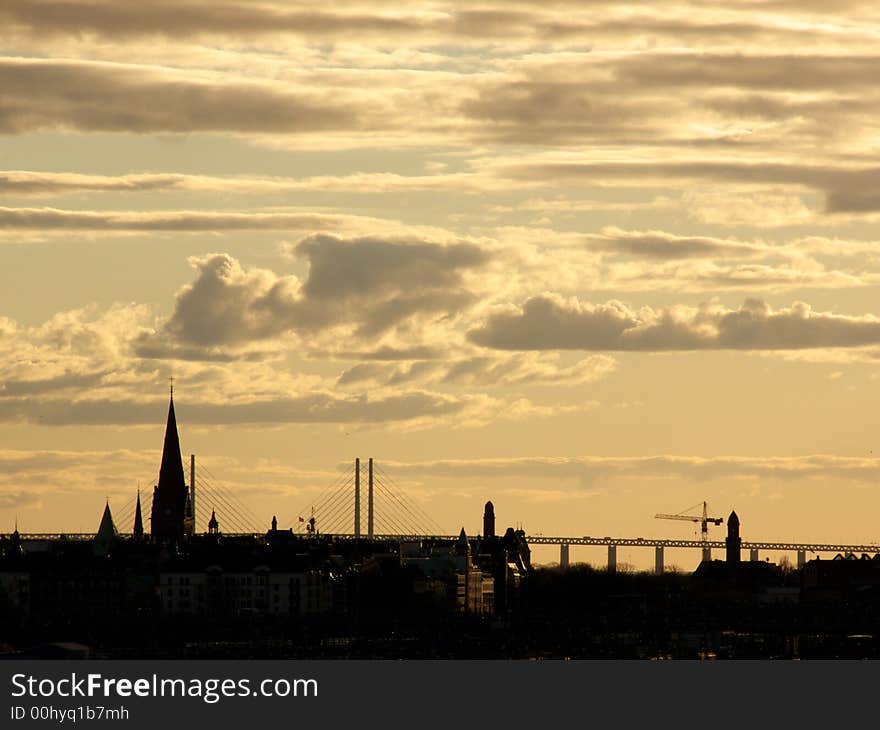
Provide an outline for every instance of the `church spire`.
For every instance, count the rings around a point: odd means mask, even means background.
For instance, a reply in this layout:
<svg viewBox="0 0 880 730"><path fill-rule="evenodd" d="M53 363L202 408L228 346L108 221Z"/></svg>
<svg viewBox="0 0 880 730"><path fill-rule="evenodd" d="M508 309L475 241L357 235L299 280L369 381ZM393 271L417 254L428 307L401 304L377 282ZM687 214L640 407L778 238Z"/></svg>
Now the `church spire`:
<svg viewBox="0 0 880 730"><path fill-rule="evenodd" d="M183 537L184 516L187 494L174 406L172 384L158 483L154 491L151 519L151 534L156 541L178 541Z"/></svg>
<svg viewBox="0 0 880 730"><path fill-rule="evenodd" d="M103 556L108 554L117 537L117 531L112 516L108 500L105 504L105 507L99 528L93 544L95 554Z"/></svg>
<svg viewBox="0 0 880 730"><path fill-rule="evenodd" d="M140 540L144 537L144 531L140 493L140 488L138 488L133 530L133 535L135 539Z"/></svg>
<svg viewBox="0 0 880 730"><path fill-rule="evenodd" d="M98 531L97 536L115 537L117 533L115 525L113 521L112 514L109 505L109 499L105 503L105 507L100 525Z"/></svg>
<svg viewBox="0 0 880 730"><path fill-rule="evenodd" d="M162 487L163 479L169 485L185 484L180 445L173 399L173 385L170 399L159 478L159 486Z"/></svg>

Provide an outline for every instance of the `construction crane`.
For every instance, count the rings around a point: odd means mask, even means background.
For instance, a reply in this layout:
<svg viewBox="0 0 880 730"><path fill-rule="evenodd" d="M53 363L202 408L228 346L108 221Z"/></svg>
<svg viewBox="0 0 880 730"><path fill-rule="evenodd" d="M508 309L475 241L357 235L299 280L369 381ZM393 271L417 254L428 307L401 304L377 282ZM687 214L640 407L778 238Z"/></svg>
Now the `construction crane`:
<svg viewBox="0 0 880 730"><path fill-rule="evenodd" d="M707 504L704 500L702 503L702 516L684 514L701 506L697 504L677 514L656 514L654 518L674 520L680 520L694 522L699 522L701 526L701 542L708 543L708 524L720 525L724 522L722 518L707 516Z"/></svg>

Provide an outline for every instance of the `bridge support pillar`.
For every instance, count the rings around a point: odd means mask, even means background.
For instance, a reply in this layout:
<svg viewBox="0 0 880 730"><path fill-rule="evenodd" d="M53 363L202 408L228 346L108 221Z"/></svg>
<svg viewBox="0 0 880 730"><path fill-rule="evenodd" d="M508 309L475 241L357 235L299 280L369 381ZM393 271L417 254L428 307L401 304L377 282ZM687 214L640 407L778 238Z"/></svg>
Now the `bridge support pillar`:
<svg viewBox="0 0 880 730"><path fill-rule="evenodd" d="M806 551L802 550L797 550L797 568L799 569L803 568L806 562Z"/></svg>
<svg viewBox="0 0 880 730"><path fill-rule="evenodd" d="M707 546L702 546L702 561L712 561L711 552L711 547Z"/></svg>
<svg viewBox="0 0 880 730"><path fill-rule="evenodd" d="M756 548L751 548L750 551L750 561L753 562L758 562L759 560L759 550Z"/></svg>
<svg viewBox="0 0 880 730"><path fill-rule="evenodd" d="M663 574L664 570L664 550L663 546L655 546L655 574Z"/></svg>
<svg viewBox="0 0 880 730"><path fill-rule="evenodd" d="M570 560L569 551L570 547L568 543L560 543L560 568L565 569L569 568Z"/></svg>
<svg viewBox="0 0 880 730"><path fill-rule="evenodd" d="M607 571L610 573L616 573L617 565L617 546L613 544L608 544L608 552Z"/></svg>

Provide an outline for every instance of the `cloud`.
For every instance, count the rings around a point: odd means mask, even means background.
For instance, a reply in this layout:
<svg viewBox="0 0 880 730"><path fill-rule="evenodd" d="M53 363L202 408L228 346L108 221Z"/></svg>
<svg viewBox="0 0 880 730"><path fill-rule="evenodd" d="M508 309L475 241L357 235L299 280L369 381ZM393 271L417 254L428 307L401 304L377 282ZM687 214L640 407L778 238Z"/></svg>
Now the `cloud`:
<svg viewBox="0 0 880 730"><path fill-rule="evenodd" d="M747 53L673 52L662 50L633 53L543 52L504 60L477 55L465 71L456 67L456 55L434 51L436 68L415 70L410 65L366 67L357 52L337 60L312 47L317 57L296 71L278 60L254 63L261 70L245 78L234 64L207 62L200 69L196 60L136 64L88 60L0 57L0 84L6 101L0 113L0 132L15 134L43 130L152 134L231 133L277 145L322 144L375 145L377 137L397 145L440 143L459 145L480 142L547 145L686 145L763 150L785 139L793 147L820 140L840 145L871 136L871 122L880 102L868 93L875 57L866 55L830 55L804 49L774 56L752 49ZM482 13L458 10L451 13L443 33L469 18L484 19ZM513 11L489 13L504 24L531 26ZM487 22L472 37L453 30L463 40L486 40ZM415 23L432 25L423 12ZM782 93L795 98L774 99Z"/></svg>
<svg viewBox="0 0 880 730"><path fill-rule="evenodd" d="M352 307L366 307L359 315L358 333L365 336L378 334L416 314L451 315L465 308L476 299L466 280L468 273L485 269L493 257L487 249L472 243L439 244L422 240L391 240L367 237L348 240L320 234L303 239L293 251L294 255L308 260L309 272L302 289L312 326L323 326L329 322L349 320Z"/></svg>
<svg viewBox="0 0 880 730"><path fill-rule="evenodd" d="M17 475L28 475L43 479L46 474L54 472L74 474L83 469L93 470L102 466L114 470L118 468L122 474L128 469L138 470L149 467L150 471L158 467L153 452L142 452L124 449L104 451L65 451L40 449L30 450L15 450L5 449L0 451L0 477L13 479Z"/></svg>
<svg viewBox="0 0 880 730"><path fill-rule="evenodd" d="M102 313L93 308L58 313L42 325L24 328L7 319L0 320L0 345L5 353L0 365L0 422L55 426L137 426L163 422L166 402L154 397L164 391L165 376L171 371L186 388L177 414L195 425L386 424L420 429L452 417L461 425L483 424L503 411L503 418L520 418L550 415L555 408L534 405L523 399L508 402L476 393L441 393L420 388L416 382L400 383L385 389L333 389L325 378L291 370L282 350L253 351L233 349L230 357L220 357L220 348L200 348L196 345L173 345L157 353L142 352L149 343L165 341L149 325L154 319L144 307L117 305ZM212 264L232 266L231 276L239 276L240 292L249 293L247 286L266 272L244 272L233 259L209 258ZM231 338L216 315L212 323L217 338ZM144 358L146 353L173 360L173 365Z"/></svg>
<svg viewBox="0 0 880 730"><path fill-rule="evenodd" d="M629 231L607 226L599 235L587 235L585 239L590 249L650 259L723 258L731 257L746 258L765 255L781 250L772 246L706 236L681 236L657 230L653 231Z"/></svg>
<svg viewBox="0 0 880 730"><path fill-rule="evenodd" d="M795 194L770 191L766 192L741 192L717 191L687 191L681 196L690 217L701 223L716 226L755 226L764 228L818 223L819 211L807 206L802 197Z"/></svg>
<svg viewBox="0 0 880 730"><path fill-rule="evenodd" d="M356 221L356 217L305 213L284 213L200 211L135 212L85 211L62 210L50 208L10 208L0 207L0 229L25 230L131 231L138 232L188 232L252 230L311 230L323 228L349 228Z"/></svg>
<svg viewBox="0 0 880 730"><path fill-rule="evenodd" d="M179 292L173 313L157 337L171 337L177 344L203 347L238 346L295 332L299 334L318 334L339 326L353 328L356 338L378 336L416 316L445 317L455 314L473 303L475 295L466 282L467 273L485 268L492 257L486 249L471 243L442 244L424 240L368 238L344 239L323 234L306 237L290 250L292 255L306 261L309 272L302 282L290 275L281 276L264 269L246 269L228 254L213 254L189 259L198 272L196 280ZM155 346L156 337L145 338L143 347Z"/></svg>
<svg viewBox="0 0 880 730"><path fill-rule="evenodd" d="M446 357L447 353L446 347L419 345L408 347L399 347L384 345L377 348L368 348L355 350L337 349L329 351L323 351L317 350L312 353L314 357L318 357L348 361L352 360L379 361L405 361L429 359L440 359Z"/></svg>
<svg viewBox="0 0 880 730"><path fill-rule="evenodd" d="M298 305L299 283L295 276L278 277L271 271L259 269L245 270L237 260L226 254L209 254L201 257L190 257L189 262L198 272L197 279L179 292L173 313L160 336L168 335L177 342L199 346L234 345L270 338L290 330L293 326L294 313Z"/></svg>
<svg viewBox="0 0 880 730"><path fill-rule="evenodd" d="M623 15L611 0L535 2L500 3L495 0L485 0L477 6L458 0L443 2L409 2L405 7L381 8L370 2L337 2L330 10L297 0L250 3L234 0L209 4L199 0L160 0L140 5L100 0L7 0L0 8L0 18L10 35L23 34L36 39L57 40L66 36L89 41L132 43L134 39L186 41L259 38L263 44L292 36L343 43L352 39L406 48L449 44L485 46L503 41L510 45L576 45L613 42L638 47L639 41L664 39L678 49L698 43L735 49L758 44L776 47L815 37L869 44L870 34L861 28L837 19L841 8L861 7L863 16L872 6L856 2L840 2L832 13L814 3L749 3L725 8L723 13L704 14L703 3L631 3ZM791 22L790 15L804 13L809 20L821 11L822 23ZM761 7L760 22L756 18L755 9Z"/></svg>
<svg viewBox="0 0 880 730"><path fill-rule="evenodd" d="M0 192L10 196L34 197L84 193L213 192L258 195L316 191L365 193L431 191L453 191L476 193L499 187L515 187L497 179L471 172L450 173L425 175L404 175L390 172L356 173L345 175L325 175L297 178L273 176L220 176L171 173L146 173L119 175L91 175L67 172L55 172L9 170L0 172Z"/></svg>
<svg viewBox="0 0 880 730"><path fill-rule="evenodd" d="M327 392L243 403L194 403L178 406L178 419L192 425L229 425L307 423L359 423L364 424L439 418L463 412L475 404L475 400L425 392L407 392L371 400L365 395L335 395ZM48 426L95 425L148 425L162 422L167 401L153 402L98 399L73 401L56 399L4 398L0 400L0 422L25 422Z"/></svg>
<svg viewBox="0 0 880 730"><path fill-rule="evenodd" d="M520 350L570 349L576 350L642 351L737 349L742 350L782 350L839 347L857 347L880 344L880 318L872 315L852 316L813 311L808 304L797 302L789 308L775 310L760 300L748 299L739 308L731 309L718 304L705 304L698 307L675 306L657 309L645 307L637 312L618 301L595 305L544 293L529 299L519 308L492 314L484 325L470 331L467 336L473 343L497 349Z"/></svg>
<svg viewBox="0 0 880 730"><path fill-rule="evenodd" d="M383 462L387 469L400 476L437 477L471 479L520 477L547 480L569 479L588 484L609 478L656 479L685 479L697 481L731 478L766 479L771 478L792 481L838 478L873 484L880 474L880 463L872 458L819 455L757 457L739 456L721 456L713 457L666 455L618 457L581 456L565 457L531 457L413 462Z"/></svg>
<svg viewBox="0 0 880 730"><path fill-rule="evenodd" d="M779 90L867 89L872 87L878 56L782 54L754 53L744 54L682 53L666 52L661 54L641 54L629 56L619 61L615 68L616 80L626 86L680 89L687 86L720 87Z"/></svg>
<svg viewBox="0 0 880 730"><path fill-rule="evenodd" d="M94 306L57 313L39 326L23 328L10 320L0 330L0 345L5 355L0 362L0 399L14 397L37 397L54 393L74 393L96 388L114 388L141 377L127 360L131 342L148 329L152 319L148 309L144 306L117 304L100 313Z"/></svg>
<svg viewBox="0 0 880 730"><path fill-rule="evenodd" d="M569 366L561 364L558 358L541 353L522 353L514 355L483 355L451 359L414 361L399 365L371 362L354 365L339 376L337 383L340 387L354 386L361 387L366 384L392 388L411 383L489 388L501 386L538 385L575 385L597 381L615 371L617 364L613 358L603 355L586 357Z"/></svg>
<svg viewBox="0 0 880 730"><path fill-rule="evenodd" d="M601 139L608 141L632 136L646 138L663 136L664 123L662 119L653 118L639 99L598 94L589 81L527 79L507 80L486 84L472 91L472 97L461 102L460 110L463 116L481 124L473 129L477 138L510 144L570 144Z"/></svg>
<svg viewBox="0 0 880 730"><path fill-rule="evenodd" d="M826 195L825 213L852 213L873 211L880 168L873 166L859 166L836 163L817 164L782 162L769 158L765 160L734 161L730 160L693 160L638 162L537 162L504 164L496 166L496 174L524 180L541 179L556 183L595 185L598 179L605 184L631 184L644 185L645 181L657 182L691 182L708 181L724 184L745 184L771 186L790 185L816 190Z"/></svg>
<svg viewBox="0 0 880 730"><path fill-rule="evenodd" d="M412 3L405 9L381 10L368 3L337 3L330 12L302 2L263 2L257 5L232 1L210 4L196 0L158 1L145 5L120 4L103 0L7 0L0 10L0 18L13 30L51 39L60 35L97 36L108 39L163 36L175 39L222 35L240 37L290 35L346 40L355 32L359 38L425 43L476 41L558 40L602 37L627 31L677 36L730 36L739 39L769 32L754 22L700 22L692 17L685 20L663 18L647 13L629 13L625 23L585 13L583 3L518 3L516 7L493 7L489 2L475 8L467 3ZM607 4L603 1L588 3L587 8Z"/></svg>
<svg viewBox="0 0 880 730"><path fill-rule="evenodd" d="M849 289L875 284L880 278L876 273L833 271L811 259L803 257L798 261L778 263L717 264L713 261L703 260L672 261L667 263L624 262L608 264L595 289L646 291L661 289L675 291L709 292L764 289L777 292L783 289L826 288ZM788 250L779 253L791 255L796 251Z"/></svg>
<svg viewBox="0 0 880 730"><path fill-rule="evenodd" d="M0 133L20 133L42 129L73 130L85 132L180 133L196 132L297 133L360 128L368 123L365 115L370 111L342 98L338 89L332 96L327 90L295 89L288 85L263 81L232 80L211 75L191 76L166 68L96 62L41 59L0 58L0 86L4 93L4 104L0 112Z"/></svg>
<svg viewBox="0 0 880 730"><path fill-rule="evenodd" d="M399 13L329 12L309 6L287 9L282 5L227 2L207 4L198 0L178 2L157 1L147 5L107 2L89 2L46 0L14 0L4 3L0 13L7 23L43 36L62 34L90 34L113 37L153 36L160 35L175 37L220 34L242 35L291 33L310 34L347 33L356 30L367 33L406 34L416 32L426 24L417 15L407 16Z"/></svg>
<svg viewBox="0 0 880 730"><path fill-rule="evenodd" d="M293 424L375 426L410 429L430 428L453 418L458 427L478 427L502 419L524 419L549 417L559 413L593 407L594 403L553 406L537 405L524 398L505 400L478 394L455 395L424 390L400 389L380 394L332 392L314 389L306 393L287 395L275 392L269 400L251 397L233 399L222 393L216 394L221 400L208 401L194 388L194 400L175 399L178 422L193 426L261 427ZM96 426L144 426L163 423L167 400L157 401L146 398L107 398L99 396L90 398L0 397L0 423L30 424L45 427Z"/></svg>
<svg viewBox="0 0 880 730"><path fill-rule="evenodd" d="M248 48L237 52L243 69L256 69L247 78L234 62L181 58L175 63L128 64L86 60L9 57L0 60L0 81L5 103L0 113L0 132L13 134L43 130L153 134L223 133L245 135L264 144L279 146L353 146L434 144L472 146L474 142L538 145L700 146L720 150L747 149L764 156L784 141L793 154L821 140L826 153L873 138L872 123L880 103L870 92L875 55L821 52L807 46L772 55L757 47L743 53L703 52L700 46L724 25L729 36L753 34L747 25L706 22L695 51L638 48L638 52L588 53L572 39L604 32L621 39L630 20L608 19L579 24L564 16L542 24L548 10L470 10L455 8L411 13L309 13L315 29L346 19L360 35L369 29L371 16L380 24L430 31L427 36L485 44L495 38L511 41L510 31L531 42L544 37L571 41L575 48L495 57L497 51L475 56L467 63L448 50L417 48L390 64L372 56L383 52L348 49L341 57L314 45L316 29L308 33L309 61L300 65L293 51L278 50L278 58L252 60ZM676 30L694 31L693 21L640 18L647 30L676 39ZM836 189L832 209L855 212L861 202ZM435 59L431 68L413 69L411 58L422 53ZM216 17L200 8L208 26ZM145 49L144 60L155 61Z"/></svg>
<svg viewBox="0 0 880 730"><path fill-rule="evenodd" d="M17 491L0 493L0 510L5 509L17 509L35 506L41 504L41 495L35 494L21 490Z"/></svg>
<svg viewBox="0 0 880 730"><path fill-rule="evenodd" d="M613 49L618 52L586 54L569 53L541 54L506 65L504 74L485 74L475 79L458 107L463 117L479 123L474 130L475 137L505 143L574 145L588 143L647 147L701 145L707 148L753 149L765 154L782 143L789 150L823 139L825 150L858 139L869 143L873 133L871 120L880 104L871 85L877 55L841 50L823 52L803 45L772 53L760 46L733 52L715 52L708 34L693 51L676 47L625 51L618 43ZM684 21L673 22L681 29L688 27Z"/></svg>
<svg viewBox="0 0 880 730"><path fill-rule="evenodd" d="M59 312L42 324L23 328L10 320L0 320L0 349L5 355L0 361L0 405L5 402L13 415L20 406L29 407L44 401L73 402L85 399L128 401L148 401L164 389L167 375L173 373L185 382L190 396L197 400L238 399L245 395L252 399L300 392L320 387L322 380L315 376L293 374L274 368L270 361L280 358L278 347L244 348L227 354L204 348L199 352L155 338L156 317L147 306L117 304L102 310L95 306ZM145 343L153 339L161 352L151 352ZM236 361L236 369L224 368L221 363ZM169 364L153 358L170 359Z"/></svg>

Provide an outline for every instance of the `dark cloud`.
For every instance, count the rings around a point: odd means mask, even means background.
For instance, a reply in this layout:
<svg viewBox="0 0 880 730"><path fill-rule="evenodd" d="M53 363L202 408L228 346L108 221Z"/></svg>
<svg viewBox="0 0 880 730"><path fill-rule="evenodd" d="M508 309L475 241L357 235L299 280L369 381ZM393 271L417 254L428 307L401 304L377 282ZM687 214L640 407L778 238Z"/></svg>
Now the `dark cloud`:
<svg viewBox="0 0 880 730"><path fill-rule="evenodd" d="M279 277L266 270L245 270L236 259L226 254L210 254L203 257L190 258L190 262L198 271L197 279L178 294L174 311L163 332L172 337L172 342L209 348L218 345L240 345L256 340L271 338L292 329L299 304L299 283L295 277Z"/></svg>
<svg viewBox="0 0 880 730"><path fill-rule="evenodd" d="M629 55L614 64L614 77L619 84L646 89L655 88L680 88L694 86L716 89L724 87L807 91L814 90L873 89L879 56L782 54L766 55L758 53L747 54L677 53L647 53Z"/></svg>
<svg viewBox="0 0 880 730"><path fill-rule="evenodd" d="M596 138L615 138L626 132L644 134L660 134L660 125L653 125L646 117L644 106L637 100L598 94L590 83L583 81L526 80L506 81L479 89L475 96L462 104L461 111L465 116L483 123L475 134L510 143L548 142L567 143Z"/></svg>
<svg viewBox="0 0 880 730"><path fill-rule="evenodd" d="M292 253L309 261L309 276L303 287L304 294L310 298L327 299L350 296L355 298L376 293L378 289L447 289L461 286L461 271L480 267L488 263L489 255L484 249L474 244L464 243L446 246L419 240L390 240L372 237L365 237L347 240L332 236L318 234L305 239L296 246Z"/></svg>
<svg viewBox="0 0 880 730"><path fill-rule="evenodd" d="M871 213L880 211L880 170L871 182L868 187L859 187L856 183L849 189L829 191L826 201L826 208L829 212L838 213Z"/></svg>
<svg viewBox="0 0 880 730"><path fill-rule="evenodd" d="M737 19L701 20L699 12L677 17L656 13L657 6L670 4L662 0L632 4L625 18L616 18L610 14L583 13L584 9L616 4L609 0L585 0L561 2L538 2L533 0L510 3L485 0L476 7L466 2L414 3L390 13L371 3L336 2L329 11L301 1L250 3L232 0L210 4L199 0L155 0L149 3L122 3L111 0L6 0L0 7L0 20L10 29L40 37L71 36L98 36L114 40L161 36L176 39L222 35L241 37L284 34L295 34L315 38L380 37L404 41L416 38L419 42L517 40L590 40L612 36L664 36L682 40L744 41L748 39L790 37L805 33L804 29L755 22L752 8L746 7ZM799 3L766 3L753 6L764 9L803 9ZM811 12L828 9L811 2ZM850 1L834 5L854 6L858 3Z"/></svg>
<svg viewBox="0 0 880 730"><path fill-rule="evenodd" d="M464 274L487 266L491 258L489 252L476 244L464 243L444 245L418 240L391 240L369 237L348 240L326 235L315 235L304 240L294 249L294 254L309 261L309 273L301 289L306 306L302 312L304 325L319 326L351 318L352 307L364 307L357 317L359 333L365 336L378 334L418 313L450 314L462 310L475 300L475 294L465 285Z"/></svg>
<svg viewBox="0 0 880 730"><path fill-rule="evenodd" d="M877 57L853 56L671 53L649 51L612 57L583 54L538 66L524 62L503 74L485 73L463 76L449 88L381 87L368 102L357 83L323 71L329 83L312 78L307 88L277 80L252 81L153 67L83 61L10 58L0 59L0 84L5 102L0 109L0 132L17 133L46 129L98 132L168 133L223 132L260 135L413 133L509 144L645 143L679 145L686 143L745 146L751 144L738 121L769 117L793 123L803 136L816 139L867 128L879 105L869 93ZM510 32L536 35L590 32L569 19L543 24L536 11L456 10L441 20L424 15L381 17L390 22L413 25L464 38L463 28L475 28L474 38L510 38ZM673 36L676 22L643 19L646 29ZM599 23L596 32L616 32ZM342 14L320 16L328 23ZM682 29L700 28L681 20ZM739 29L729 26L724 32L733 35ZM776 99L773 94L799 97Z"/></svg>
<svg viewBox="0 0 880 730"><path fill-rule="evenodd" d="M302 283L294 276L279 276L269 270L245 270L236 259L221 253L190 259L199 272L195 281L179 292L173 313L162 331L178 345L194 345L201 348L238 346L291 332L314 333L342 325L353 327L357 337L377 336L417 315L445 316L459 312L476 300L465 281L465 275L486 265L491 260L488 252L475 244L463 243L446 245L418 240L390 240L375 238L342 239L326 235L314 235L303 240L291 252L308 263L308 274Z"/></svg>
<svg viewBox="0 0 880 730"><path fill-rule="evenodd" d="M459 109L464 116L479 123L471 132L478 137L508 143L565 144L599 140L605 143L681 144L687 141L747 146L754 123L761 119L788 122L804 137L828 139L831 135L851 136L853 129L867 129L878 108L873 81L879 57L847 54L829 55L807 52L795 54L670 52L653 50L609 56L594 55L550 60L542 64L514 66L503 76L477 78ZM689 29L687 21L660 22L646 19L645 28L675 35L674 27ZM748 28L729 28L733 35ZM600 32L610 28L599 22Z"/></svg>
<svg viewBox="0 0 880 730"><path fill-rule="evenodd" d="M328 12L309 5L297 8L295 3L280 5L233 2L206 3L199 0L155 0L149 3L63 0L9 0L0 6L0 18L7 23L43 36L62 34L92 34L117 38L158 35L176 37L222 34L240 35L294 33L314 35L358 32L362 33L411 34L427 26L430 21L413 15L350 11L346 12Z"/></svg>
<svg viewBox="0 0 880 730"><path fill-rule="evenodd" d="M0 111L0 133L20 133L43 129L60 129L94 132L180 133L233 131L255 133L294 133L359 128L365 121L360 110L328 91L295 91L281 84L191 78L177 72L116 64L91 62L0 58L0 85L4 101Z"/></svg>
<svg viewBox="0 0 880 730"><path fill-rule="evenodd" d="M492 315L483 326L470 331L468 337L476 344L505 350L566 350L654 351L730 349L751 350L783 350L817 348L856 347L880 343L880 318L870 315L855 317L813 311L805 303L796 303L789 309L772 310L766 303L749 299L738 309L730 309L715 305L704 305L698 308L670 307L656 310L645 308L636 312L616 301L595 305L546 294L531 298L515 311Z"/></svg>

